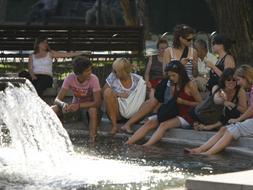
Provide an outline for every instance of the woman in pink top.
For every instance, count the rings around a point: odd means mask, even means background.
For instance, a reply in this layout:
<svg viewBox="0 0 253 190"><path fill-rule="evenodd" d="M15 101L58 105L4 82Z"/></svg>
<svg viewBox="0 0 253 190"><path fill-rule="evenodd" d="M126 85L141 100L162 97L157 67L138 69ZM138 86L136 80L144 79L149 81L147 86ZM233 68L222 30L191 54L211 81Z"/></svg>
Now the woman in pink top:
<svg viewBox="0 0 253 190"><path fill-rule="evenodd" d="M68 57L72 57L77 56L82 54L84 53L78 52L61 52L55 51L50 49L47 39L44 37L38 37L35 41L34 49L34 53L32 53L29 57L28 68L30 76L31 81L40 97L42 96L44 91L48 88L52 86L53 80L52 78L53 74L52 70L53 58Z"/></svg>
<svg viewBox="0 0 253 190"><path fill-rule="evenodd" d="M221 151L228 146L231 142L232 141L237 139L240 137L253 135L253 69L251 66L247 65L243 65L237 69L235 73L235 76L238 82L238 84L245 88L249 93L248 104L248 109L239 117L235 119L230 119L229 121L230 125L223 127L211 138L204 144L201 146L197 148L191 149L185 149L187 152L195 154L203 154L210 155L215 154Z"/></svg>

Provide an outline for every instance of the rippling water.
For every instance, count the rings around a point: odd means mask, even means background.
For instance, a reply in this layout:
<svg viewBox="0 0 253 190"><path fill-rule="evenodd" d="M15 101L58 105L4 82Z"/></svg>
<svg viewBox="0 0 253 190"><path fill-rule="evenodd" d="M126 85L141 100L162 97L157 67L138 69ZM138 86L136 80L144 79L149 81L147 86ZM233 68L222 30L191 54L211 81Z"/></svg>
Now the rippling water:
<svg viewBox="0 0 253 190"><path fill-rule="evenodd" d="M228 172L248 169L252 168L252 161L244 156L224 154L219 156L209 157L186 155L183 152L183 147L169 144L160 144L156 147L126 146L122 143L127 139L117 139L109 137L100 137L95 144L89 144L85 138L73 138L74 147L59 120L47 104L42 101L28 83L15 88L11 83L8 88L0 92L0 189L35 189L52 190L59 189L68 190L77 189L81 190L86 189L100 189L102 190L117 189L121 190L126 189L170 189L174 187L182 187L186 179L192 176Z"/></svg>

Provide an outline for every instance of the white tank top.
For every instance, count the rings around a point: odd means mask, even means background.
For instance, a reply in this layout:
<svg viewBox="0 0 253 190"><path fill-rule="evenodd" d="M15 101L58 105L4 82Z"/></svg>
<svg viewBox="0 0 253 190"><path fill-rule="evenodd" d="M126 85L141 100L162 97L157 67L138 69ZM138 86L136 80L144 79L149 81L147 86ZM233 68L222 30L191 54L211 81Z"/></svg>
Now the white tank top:
<svg viewBox="0 0 253 190"><path fill-rule="evenodd" d="M52 72L52 63L53 61L48 51L48 54L44 57L40 58L36 58L34 54L33 53L32 58L33 72L36 74L43 74L52 76L53 75Z"/></svg>

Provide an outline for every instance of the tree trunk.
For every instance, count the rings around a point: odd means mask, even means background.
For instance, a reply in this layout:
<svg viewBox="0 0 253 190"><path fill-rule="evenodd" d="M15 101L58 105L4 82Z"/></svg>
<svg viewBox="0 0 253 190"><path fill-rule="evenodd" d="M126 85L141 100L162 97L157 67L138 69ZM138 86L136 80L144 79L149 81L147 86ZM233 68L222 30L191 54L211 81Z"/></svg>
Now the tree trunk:
<svg viewBox="0 0 253 190"><path fill-rule="evenodd" d="M137 24L136 11L135 0L120 0L120 2L123 12L125 23L128 26L136 26Z"/></svg>
<svg viewBox="0 0 253 190"><path fill-rule="evenodd" d="M225 35L236 42L233 46L232 52L236 59L238 65L243 64L249 64L253 65L253 37L251 21L250 16L250 5L248 0L207 0L213 12L218 28L218 32Z"/></svg>
<svg viewBox="0 0 253 190"><path fill-rule="evenodd" d="M1 23L5 22L6 14L7 0L0 0L0 23Z"/></svg>

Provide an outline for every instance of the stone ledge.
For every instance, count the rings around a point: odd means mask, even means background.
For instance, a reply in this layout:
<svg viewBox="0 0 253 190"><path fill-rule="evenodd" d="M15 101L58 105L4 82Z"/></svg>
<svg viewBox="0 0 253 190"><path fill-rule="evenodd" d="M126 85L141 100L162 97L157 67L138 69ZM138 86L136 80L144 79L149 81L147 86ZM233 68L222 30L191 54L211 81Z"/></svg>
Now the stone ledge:
<svg viewBox="0 0 253 190"><path fill-rule="evenodd" d="M180 144L188 146L198 146L202 144L207 141L210 137L214 135L216 132L204 131L186 130L188 129L175 128L177 129L173 129L169 130L161 140L165 142ZM226 151L232 152L236 152L242 154L253 156L253 138L251 137L242 137L235 141L230 145L230 146L226 148ZM63 124L69 133L69 134L74 136L77 135L86 135L88 130L87 126L81 122L74 122L72 123L65 123ZM106 119L103 118L100 126L99 133L101 135L108 135L108 131L109 131L111 126L110 122ZM120 137L125 136L130 136L124 133L118 132L116 136ZM134 130L136 130L142 125L138 124L133 127ZM147 135L146 139L150 138L151 134L152 136L152 131Z"/></svg>
<svg viewBox="0 0 253 190"><path fill-rule="evenodd" d="M209 190L248 190L253 189L253 179L252 181L253 174L253 170L248 170L250 171L246 171L230 173L214 175L198 177L187 179L185 185L187 190L204 190L202 189Z"/></svg>

